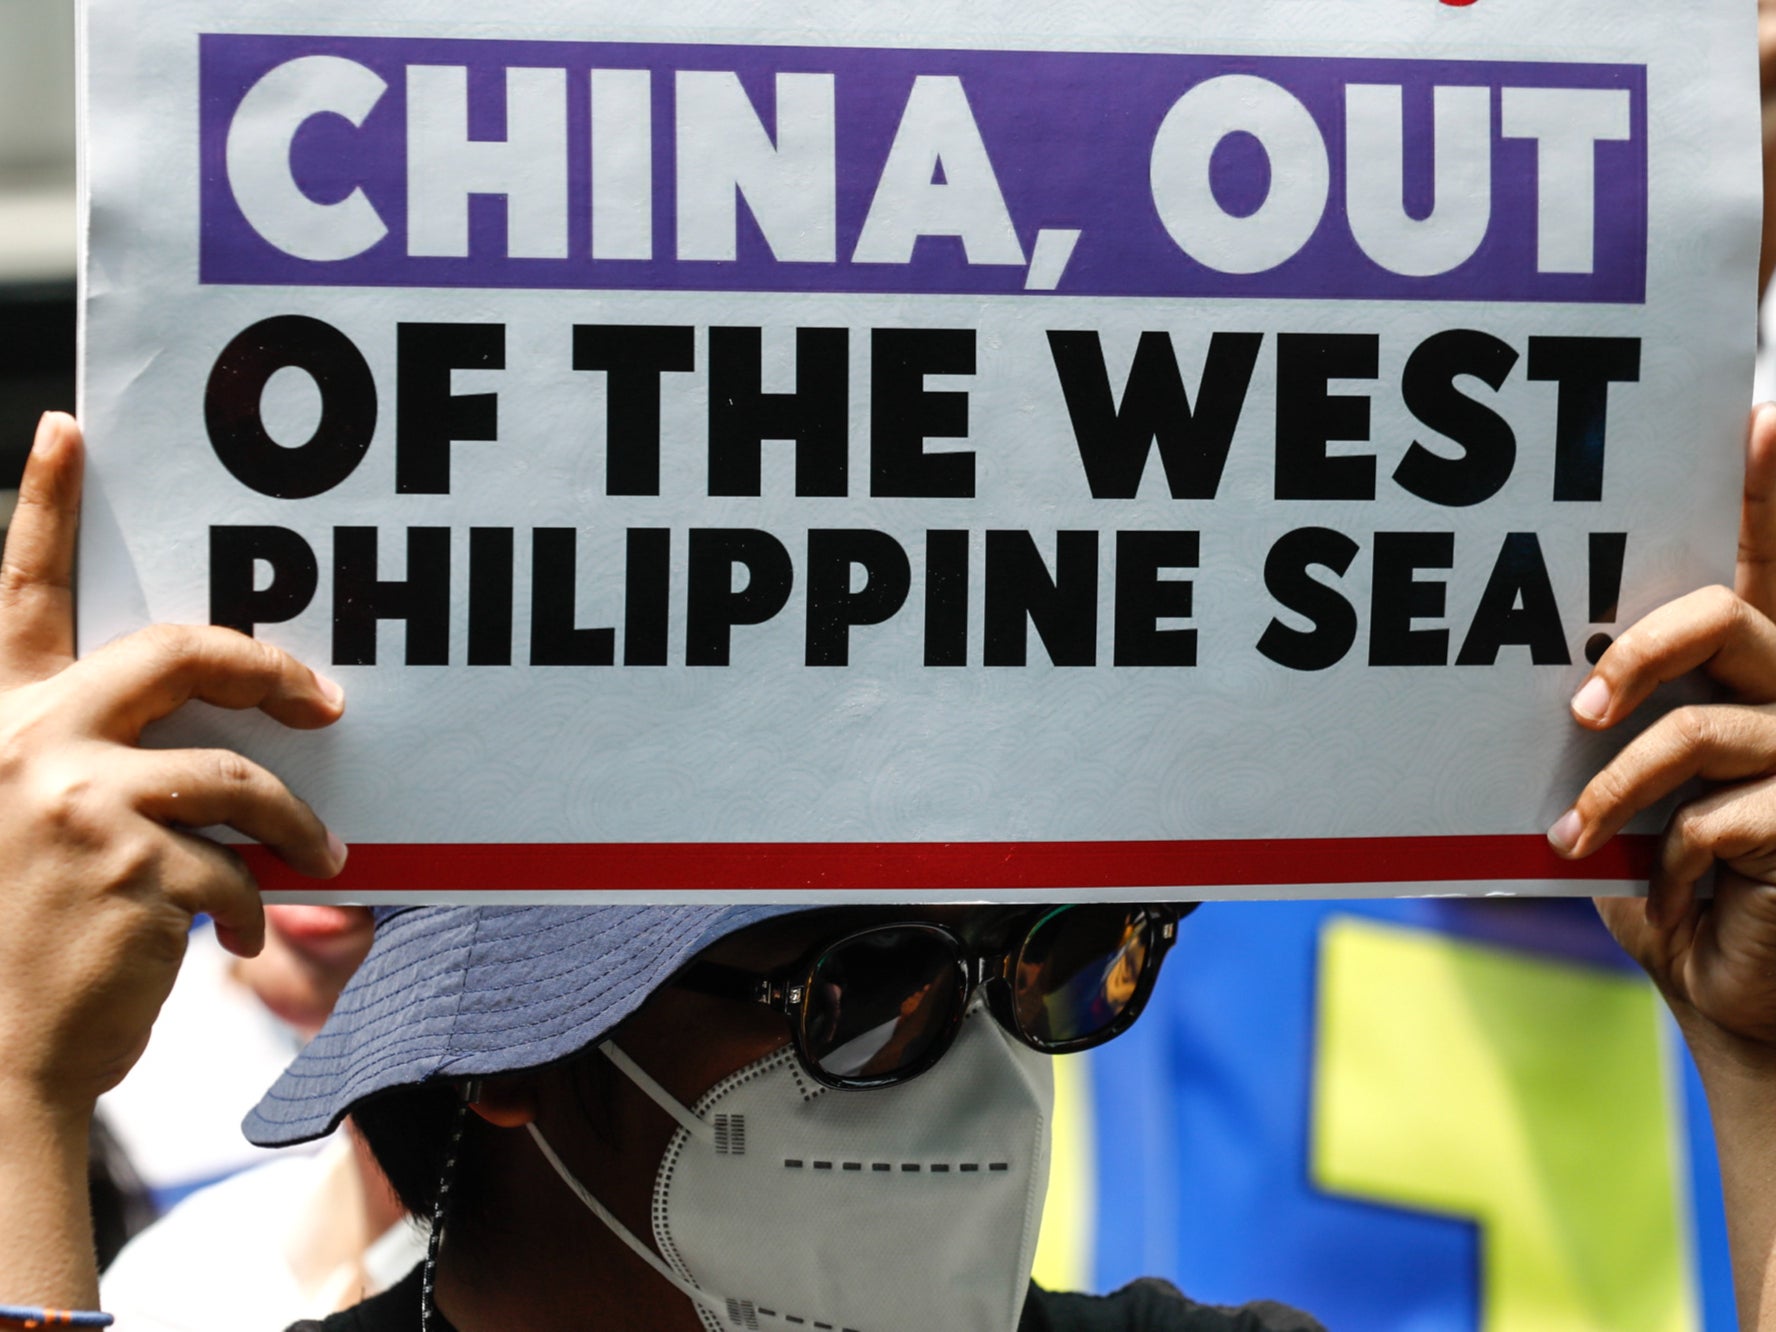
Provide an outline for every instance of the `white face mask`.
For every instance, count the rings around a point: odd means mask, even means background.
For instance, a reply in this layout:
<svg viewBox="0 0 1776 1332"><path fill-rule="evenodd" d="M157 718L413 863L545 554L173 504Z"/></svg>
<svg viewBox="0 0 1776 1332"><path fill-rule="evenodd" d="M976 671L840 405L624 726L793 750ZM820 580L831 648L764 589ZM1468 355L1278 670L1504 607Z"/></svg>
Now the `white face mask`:
<svg viewBox="0 0 1776 1332"><path fill-rule="evenodd" d="M689 1112L609 1042L603 1051L645 1092L681 1123L662 1159L652 1199L653 1228L660 1256L626 1231L567 1169L533 1125L530 1131L557 1172L620 1238L695 1302L706 1327L815 1332L1014 1332L1025 1300L1047 1182L1053 1092L1050 1059L1016 1041L976 1002L951 1047L934 1067L903 1085L860 1091L826 1089L806 1075L791 1047L774 1053L722 1079Z"/></svg>

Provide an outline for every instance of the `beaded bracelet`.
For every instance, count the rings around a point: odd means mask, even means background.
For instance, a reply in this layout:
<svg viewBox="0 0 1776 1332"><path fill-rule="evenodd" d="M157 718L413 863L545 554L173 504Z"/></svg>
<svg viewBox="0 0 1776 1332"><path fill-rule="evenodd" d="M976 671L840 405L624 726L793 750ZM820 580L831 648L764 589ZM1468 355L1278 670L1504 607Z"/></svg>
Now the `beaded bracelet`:
<svg viewBox="0 0 1776 1332"><path fill-rule="evenodd" d="M58 1327L102 1328L111 1326L114 1320L112 1315L96 1311L76 1311L20 1306L0 1305L0 1325L20 1326L28 1329Z"/></svg>

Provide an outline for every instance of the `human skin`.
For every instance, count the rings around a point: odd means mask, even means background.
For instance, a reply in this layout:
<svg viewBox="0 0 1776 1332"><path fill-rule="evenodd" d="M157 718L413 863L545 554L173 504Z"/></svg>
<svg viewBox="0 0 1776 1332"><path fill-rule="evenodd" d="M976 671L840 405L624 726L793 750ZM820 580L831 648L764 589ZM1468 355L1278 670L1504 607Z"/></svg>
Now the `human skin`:
<svg viewBox="0 0 1776 1332"><path fill-rule="evenodd" d="M178 968L193 915L208 912L226 946L246 956L259 951L265 926L254 881L236 853L186 830L225 824L263 843L299 872L324 877L339 871L345 850L313 813L265 770L237 755L214 751L150 751L137 748L142 728L194 698L229 708L259 708L286 725L308 729L332 724L343 712L340 691L282 652L225 629L162 627L143 630L74 661L71 577L82 468L81 433L71 417L50 413L38 428L0 568L0 840L7 877L0 903L0 1172L8 1204L0 1209L0 1302L90 1309L98 1298L86 1185L88 1129L96 1097L119 1081L140 1054Z"/></svg>
<svg viewBox="0 0 1776 1332"><path fill-rule="evenodd" d="M366 907L285 904L265 906L264 948L254 957L235 957L231 971L232 979L249 989L265 1008L306 1041L317 1035L345 986L367 954L375 935L372 915ZM334 1219L373 1241L399 1222L405 1214L368 1149L349 1119L343 1127L349 1139L358 1183L355 1217Z"/></svg>
<svg viewBox="0 0 1776 1332"><path fill-rule="evenodd" d="M0 576L0 838L9 877L0 905L0 1228L0 1301L91 1308L97 1296L85 1186L87 1126L97 1094L120 1079L141 1049L178 966L192 914L208 911L233 949L256 952L265 926L256 891L238 856L185 830L224 823L263 842L298 871L325 877L340 869L345 849L276 779L234 754L137 750L141 728L193 697L228 707L258 707L289 726L323 727L342 715L338 690L283 653L224 629L155 628L73 661L69 581L79 490L80 434L70 418L47 417L31 455ZM1776 456L1776 408L1753 419L1736 587L1698 592L1660 609L1622 635L1575 696L1577 724L1607 730L1645 702L1656 682L1701 668L1733 692L1736 701L1681 710L1652 725L1595 778L1549 836L1565 855L1588 856L1633 815L1692 775L1727 784L1672 816L1647 898L1600 902L1610 929L1651 974L1675 1012L1708 1086L1720 1149L1742 1325L1776 1332L1776 1148L1767 1129L1776 1106ZM440 1297L462 1332L512 1327L518 1298L534 1332L581 1327L591 1306L611 1324L695 1332L690 1306L601 1229L516 1131L495 1135L510 1163L511 1198L491 1215L488 1247L451 1267ZM530 1118L571 1145L570 1160L639 1235L649 1233L641 1201L672 1124L618 1079L583 1134L586 1098L561 1068L489 1084L479 1105L484 1118L514 1130ZM782 1018L768 1010L668 989L622 1030L624 1046L682 1100L788 1039ZM1711 901L1695 894L1697 880L1718 864L1719 884ZM602 1252L613 1264L596 1286L586 1280ZM792 956L798 941L786 933L773 946Z"/></svg>
<svg viewBox="0 0 1776 1332"><path fill-rule="evenodd" d="M522 1127L534 1121L573 1172L635 1237L652 1237L651 1204L657 1167L678 1124L595 1051L565 1064L487 1081L473 1110L504 1133L479 1135L478 1192L485 1224L450 1222L438 1272L436 1304L458 1332L489 1332L518 1325L539 1332L582 1328L588 1309L597 1308L602 1326L666 1332L701 1332L703 1325L691 1303L634 1255L556 1176ZM791 1042L790 1025L779 1011L757 1004L703 995L667 984L616 1030L613 1041L685 1107L726 1076ZM1001 907L840 908L778 918L724 939L699 956L767 975L790 965L819 942L880 922L916 919L947 923L972 941L985 931L987 947L1005 946L993 929L1024 913Z"/></svg>
<svg viewBox="0 0 1776 1332"><path fill-rule="evenodd" d="M235 959L232 969L233 978L250 989L272 1014L296 1030L307 1041L321 1028L344 986L368 953L375 932L370 911L361 907L286 904L266 906L265 947L255 957Z"/></svg>
<svg viewBox="0 0 1776 1332"><path fill-rule="evenodd" d="M1762 137L1764 164L1764 219L1760 260L1759 291L1764 292L1776 267L1776 0L1759 0L1758 33L1762 114Z"/></svg>
<svg viewBox="0 0 1776 1332"><path fill-rule="evenodd" d="M1709 793L1678 808L1664 828L1646 898L1599 899L1597 907L1617 940L1648 972L1677 1017L1707 1089L1721 1163L1741 1328L1776 1329L1776 1042L1776 622L1776 404L1755 411L1748 446L1735 586L1703 589L1655 610L1617 639L1574 695L1572 714L1579 725L1602 732L1616 726L1644 705L1658 684L1700 669L1730 693L1730 701L1679 708L1650 725L1593 778L1548 835L1558 852L1578 858L1591 854L1641 811L1697 777L1712 785ZM1716 874L1712 898L1697 891L1711 870Z"/></svg>

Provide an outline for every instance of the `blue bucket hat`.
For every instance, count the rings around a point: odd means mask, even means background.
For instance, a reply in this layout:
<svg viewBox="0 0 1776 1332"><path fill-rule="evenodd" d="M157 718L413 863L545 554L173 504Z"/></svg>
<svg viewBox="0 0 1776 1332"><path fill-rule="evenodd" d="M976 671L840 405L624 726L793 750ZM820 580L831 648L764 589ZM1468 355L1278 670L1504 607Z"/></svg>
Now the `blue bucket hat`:
<svg viewBox="0 0 1776 1332"><path fill-rule="evenodd" d="M285 1146L326 1135L359 1102L374 1094L431 1080L491 1076L549 1064L585 1049L640 1006L669 976L702 949L750 924L809 908L783 904L738 906L472 907L399 907L378 909L374 945L322 1029L246 1117L242 1130L258 1146Z"/></svg>

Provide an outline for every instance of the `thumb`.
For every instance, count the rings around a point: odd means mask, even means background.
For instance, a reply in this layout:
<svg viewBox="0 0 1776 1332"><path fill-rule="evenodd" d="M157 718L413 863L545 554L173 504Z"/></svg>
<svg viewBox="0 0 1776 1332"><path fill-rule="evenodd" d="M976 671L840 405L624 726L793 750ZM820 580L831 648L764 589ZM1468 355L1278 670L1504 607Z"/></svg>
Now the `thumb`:
<svg viewBox="0 0 1776 1332"><path fill-rule="evenodd" d="M1776 403L1763 403L1753 411L1747 448L1736 578L1736 590L1741 598L1769 617L1776 613Z"/></svg>

